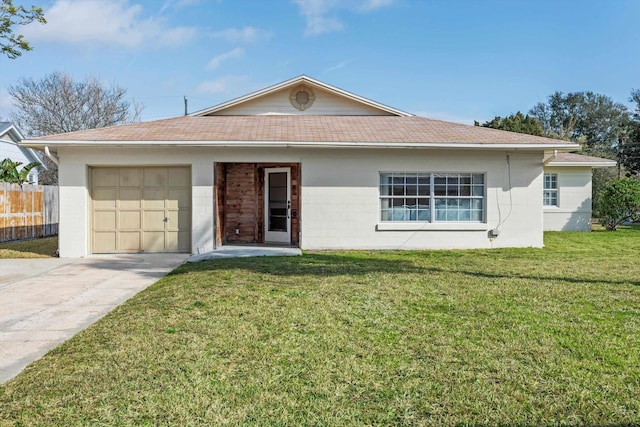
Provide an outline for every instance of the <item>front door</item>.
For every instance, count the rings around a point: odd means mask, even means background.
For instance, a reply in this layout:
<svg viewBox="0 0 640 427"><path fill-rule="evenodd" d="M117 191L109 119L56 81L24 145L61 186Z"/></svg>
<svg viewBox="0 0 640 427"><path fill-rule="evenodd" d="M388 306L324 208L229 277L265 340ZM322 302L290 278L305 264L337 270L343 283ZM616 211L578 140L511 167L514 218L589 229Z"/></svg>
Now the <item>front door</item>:
<svg viewBox="0 0 640 427"><path fill-rule="evenodd" d="M265 242L280 243L291 244L291 191L290 168L269 168L265 169L265 218L264 222L265 226Z"/></svg>

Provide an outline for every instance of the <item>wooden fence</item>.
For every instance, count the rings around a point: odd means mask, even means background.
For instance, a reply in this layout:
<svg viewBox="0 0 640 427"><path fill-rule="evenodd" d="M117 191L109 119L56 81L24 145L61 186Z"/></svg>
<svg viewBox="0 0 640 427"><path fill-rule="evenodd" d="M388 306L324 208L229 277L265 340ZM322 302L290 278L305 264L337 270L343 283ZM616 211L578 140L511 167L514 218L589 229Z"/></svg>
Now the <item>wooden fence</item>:
<svg viewBox="0 0 640 427"><path fill-rule="evenodd" d="M58 234L58 186L42 186L25 184L21 185L0 182L0 242L39 238Z"/></svg>

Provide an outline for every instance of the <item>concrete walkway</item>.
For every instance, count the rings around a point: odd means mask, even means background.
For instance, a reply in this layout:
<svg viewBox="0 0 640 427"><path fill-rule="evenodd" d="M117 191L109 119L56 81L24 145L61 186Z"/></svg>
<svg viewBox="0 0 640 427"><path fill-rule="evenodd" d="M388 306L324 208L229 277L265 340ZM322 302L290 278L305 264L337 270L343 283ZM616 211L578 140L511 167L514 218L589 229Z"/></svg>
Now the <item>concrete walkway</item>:
<svg viewBox="0 0 640 427"><path fill-rule="evenodd" d="M280 246L245 245L244 245L225 245L217 248L212 251L206 253L193 255L189 258L188 262L197 262L207 260L226 258L251 257L274 256L301 256L302 252L299 248Z"/></svg>
<svg viewBox="0 0 640 427"><path fill-rule="evenodd" d="M187 260L188 254L145 254L141 255L123 255L95 256L79 259L30 259L0 260L0 384L19 374L29 363L40 358L47 352L95 322L114 308L150 285Z"/></svg>

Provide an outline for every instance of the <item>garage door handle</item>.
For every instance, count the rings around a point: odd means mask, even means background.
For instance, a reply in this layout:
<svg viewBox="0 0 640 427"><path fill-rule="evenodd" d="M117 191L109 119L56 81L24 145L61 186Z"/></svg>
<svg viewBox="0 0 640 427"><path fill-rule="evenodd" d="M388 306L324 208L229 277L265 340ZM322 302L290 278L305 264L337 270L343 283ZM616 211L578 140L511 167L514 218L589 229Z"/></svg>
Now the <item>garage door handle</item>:
<svg viewBox="0 0 640 427"><path fill-rule="evenodd" d="M167 223L169 220L168 216L167 218L166 216L163 220L164 223Z"/></svg>

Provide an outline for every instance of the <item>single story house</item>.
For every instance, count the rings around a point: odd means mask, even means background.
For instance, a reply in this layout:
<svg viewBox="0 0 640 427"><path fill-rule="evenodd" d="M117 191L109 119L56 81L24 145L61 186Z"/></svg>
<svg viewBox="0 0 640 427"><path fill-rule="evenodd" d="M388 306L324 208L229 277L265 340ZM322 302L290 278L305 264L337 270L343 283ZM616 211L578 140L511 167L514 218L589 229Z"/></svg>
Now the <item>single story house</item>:
<svg viewBox="0 0 640 427"><path fill-rule="evenodd" d="M236 99L183 117L48 136L23 142L25 146L46 149L59 163L60 207L60 255L67 258L99 253L179 252L203 253L225 244L269 244L292 245L307 249L387 249L543 247L545 169L553 167L560 178L566 165L556 163L563 153L580 149L575 143L419 117L365 98L303 75ZM545 166L545 153L557 156ZM559 200L564 204L564 189L559 188Z"/></svg>
<svg viewBox="0 0 640 427"><path fill-rule="evenodd" d="M15 162L20 162L23 166L33 162L41 162L40 158L32 148L24 147L18 145L24 138L18 128L11 122L0 122L0 161L8 158ZM34 184L38 185L38 175L40 167L32 168L28 175L28 181Z"/></svg>

